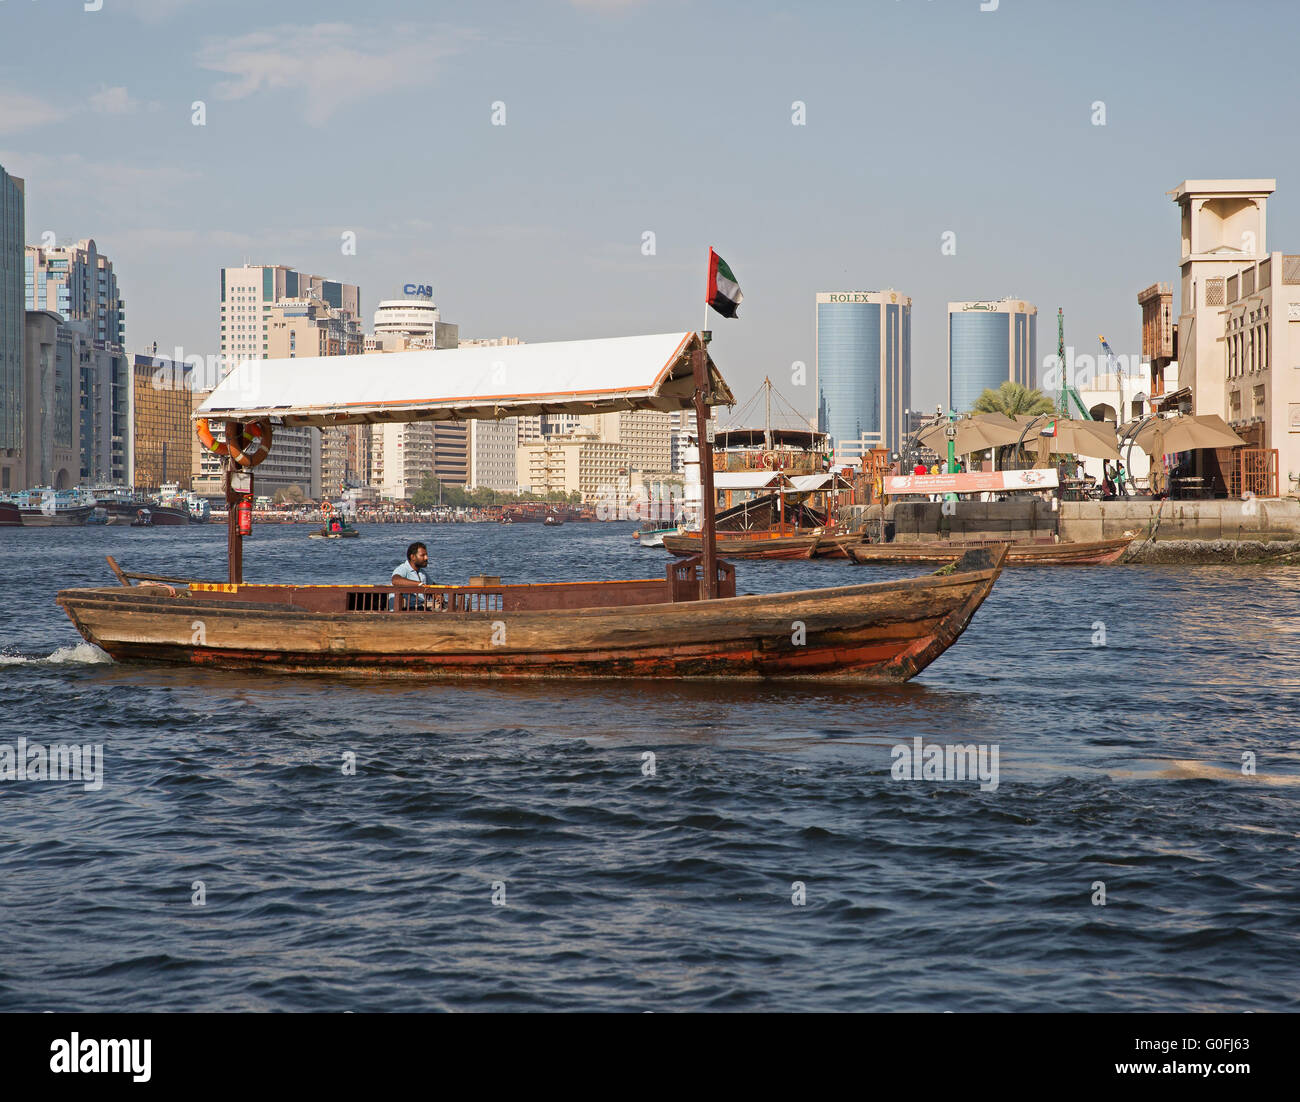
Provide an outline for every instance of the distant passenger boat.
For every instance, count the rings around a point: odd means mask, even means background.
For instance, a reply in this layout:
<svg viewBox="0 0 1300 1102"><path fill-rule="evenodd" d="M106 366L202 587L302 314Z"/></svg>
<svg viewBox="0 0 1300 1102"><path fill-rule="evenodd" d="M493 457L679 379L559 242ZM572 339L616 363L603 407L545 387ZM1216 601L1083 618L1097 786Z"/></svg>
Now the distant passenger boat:
<svg viewBox="0 0 1300 1102"><path fill-rule="evenodd" d="M94 501L76 490L55 490L48 488L39 488L15 493L8 500L19 508L23 527L80 526L85 524L95 507Z"/></svg>

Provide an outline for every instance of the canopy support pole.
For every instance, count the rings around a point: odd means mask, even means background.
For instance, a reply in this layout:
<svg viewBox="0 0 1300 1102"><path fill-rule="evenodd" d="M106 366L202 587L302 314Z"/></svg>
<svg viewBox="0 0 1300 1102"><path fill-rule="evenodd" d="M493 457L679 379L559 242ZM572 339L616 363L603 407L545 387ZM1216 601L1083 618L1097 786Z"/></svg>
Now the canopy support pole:
<svg viewBox="0 0 1300 1102"><path fill-rule="evenodd" d="M233 458L227 456L224 461L223 481L227 508L228 548L228 579L230 584L243 584L242 560L243 556L242 537L238 525L238 512L237 505L243 496L232 488L232 476L237 467ZM231 426L227 425L227 439L235 439L230 435Z"/></svg>
<svg viewBox="0 0 1300 1102"><path fill-rule="evenodd" d="M700 344L693 352L694 401L697 426L697 450L699 459L702 502L702 576L700 588L700 599L713 599L717 597L717 559L715 514L716 508L712 448L707 435L710 389L707 345L712 336L710 331L700 331Z"/></svg>

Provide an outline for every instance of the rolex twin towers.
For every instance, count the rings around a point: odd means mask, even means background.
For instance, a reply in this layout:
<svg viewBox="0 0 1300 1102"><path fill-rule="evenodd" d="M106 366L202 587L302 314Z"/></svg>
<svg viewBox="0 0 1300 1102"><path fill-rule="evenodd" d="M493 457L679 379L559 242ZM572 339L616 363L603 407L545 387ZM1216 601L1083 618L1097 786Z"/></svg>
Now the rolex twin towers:
<svg viewBox="0 0 1300 1102"><path fill-rule="evenodd" d="M911 298L891 289L872 292L823 292L816 295L817 387L818 429L829 434L838 454L848 458L880 446L896 453L909 430L908 419L913 410L911 360ZM948 405L958 413L970 410L984 388L997 389L1005 380L1035 386L1037 361L1036 306L1021 299L948 303Z"/></svg>

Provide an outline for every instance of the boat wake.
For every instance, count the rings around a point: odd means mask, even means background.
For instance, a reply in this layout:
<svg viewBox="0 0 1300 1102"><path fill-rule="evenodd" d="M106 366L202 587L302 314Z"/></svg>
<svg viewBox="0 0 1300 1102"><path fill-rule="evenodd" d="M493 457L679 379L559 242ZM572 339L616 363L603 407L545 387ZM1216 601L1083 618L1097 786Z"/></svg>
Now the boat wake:
<svg viewBox="0 0 1300 1102"><path fill-rule="evenodd" d="M46 666L75 665L91 665L112 663L112 659L107 653L92 644L83 642L74 646L59 648L46 657L37 657L21 655L0 654L0 666L21 666L25 665Z"/></svg>

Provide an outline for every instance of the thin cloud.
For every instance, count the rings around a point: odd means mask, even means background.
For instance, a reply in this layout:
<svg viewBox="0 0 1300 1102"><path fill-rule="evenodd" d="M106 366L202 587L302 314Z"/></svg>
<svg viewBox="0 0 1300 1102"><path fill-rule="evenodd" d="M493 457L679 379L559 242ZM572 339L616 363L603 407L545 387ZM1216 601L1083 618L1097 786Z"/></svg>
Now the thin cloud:
<svg viewBox="0 0 1300 1102"><path fill-rule="evenodd" d="M115 115L132 113L140 106L138 101L133 99L126 88L121 86L102 87L88 97L91 110L97 113Z"/></svg>
<svg viewBox="0 0 1300 1102"><path fill-rule="evenodd" d="M123 224L123 211L138 211L141 219L156 219L158 210L177 207L201 174L172 162L147 162L139 160L95 160L76 153L45 154L29 152L0 150L0 163L13 173L26 179L29 195L37 195L53 209L71 212L87 229L107 223L119 226Z"/></svg>
<svg viewBox="0 0 1300 1102"><path fill-rule="evenodd" d="M324 23L305 28L289 25L209 42L200 49L197 58L199 66L228 76L215 87L218 98L236 101L259 93L281 91L298 95L306 121L323 126L340 108L355 102L431 83L437 74L436 61L463 51L474 36L471 32L401 26L382 28L363 28L341 23Z"/></svg>
<svg viewBox="0 0 1300 1102"><path fill-rule="evenodd" d="M66 109L50 102L24 93L5 90L0 90L0 134L12 134L58 122L67 117L70 112Z"/></svg>

